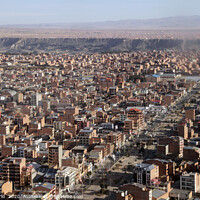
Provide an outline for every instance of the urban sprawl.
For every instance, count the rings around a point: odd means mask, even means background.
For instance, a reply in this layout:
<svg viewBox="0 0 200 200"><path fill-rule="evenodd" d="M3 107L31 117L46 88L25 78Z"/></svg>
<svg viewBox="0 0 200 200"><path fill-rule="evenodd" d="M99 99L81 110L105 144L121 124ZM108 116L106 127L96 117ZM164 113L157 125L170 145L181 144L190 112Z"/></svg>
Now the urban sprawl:
<svg viewBox="0 0 200 200"><path fill-rule="evenodd" d="M46 53L36 54L0 54L0 184L1 198L50 200L57 199L105 199L128 200L198 199L200 195L200 136L200 52L196 51L186 52L180 52L173 50L132 52L79 55L55 54Z"/></svg>

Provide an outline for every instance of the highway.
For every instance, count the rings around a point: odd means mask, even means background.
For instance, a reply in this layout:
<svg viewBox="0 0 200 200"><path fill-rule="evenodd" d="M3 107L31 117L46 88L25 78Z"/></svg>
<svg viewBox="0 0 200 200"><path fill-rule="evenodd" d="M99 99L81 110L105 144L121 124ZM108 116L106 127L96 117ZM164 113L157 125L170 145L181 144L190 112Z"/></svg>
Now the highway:
<svg viewBox="0 0 200 200"><path fill-rule="evenodd" d="M166 114L160 113L159 113L155 116L155 120L150 124L147 124L146 128L142 131L138 138L135 138L135 141L141 141L150 139L156 139L158 135L159 136L165 134L166 134L166 132L173 128L174 125L184 116L180 109L181 109L186 102L193 97L195 91L193 90L196 88L200 87L200 83L197 83L188 93L175 101L174 105L170 106L169 107ZM180 113L176 114L176 112L177 111ZM171 120L172 118L172 122Z"/></svg>

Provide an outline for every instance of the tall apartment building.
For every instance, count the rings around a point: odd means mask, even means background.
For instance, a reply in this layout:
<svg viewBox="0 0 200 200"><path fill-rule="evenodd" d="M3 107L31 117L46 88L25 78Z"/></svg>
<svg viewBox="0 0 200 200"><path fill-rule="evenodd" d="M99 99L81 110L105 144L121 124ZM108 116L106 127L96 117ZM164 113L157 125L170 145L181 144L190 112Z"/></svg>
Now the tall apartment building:
<svg viewBox="0 0 200 200"><path fill-rule="evenodd" d="M84 127L89 127L89 123L86 118L77 118L76 117L75 122L77 125L77 131L81 131L79 130L86 128Z"/></svg>
<svg viewBox="0 0 200 200"><path fill-rule="evenodd" d="M77 140L79 140L79 144L84 145L89 145L90 141L90 138L95 137L96 137L96 130L94 130L90 128L86 128L88 127L85 128L81 130L80 131L77 136Z"/></svg>
<svg viewBox="0 0 200 200"><path fill-rule="evenodd" d="M28 166L26 166L22 168L20 184L22 187L33 186L34 182L33 184L34 181L32 180L36 177L37 173L34 167L30 165Z"/></svg>
<svg viewBox="0 0 200 200"><path fill-rule="evenodd" d="M187 118L183 118L183 119L179 121L178 126L178 135L184 138L185 139L189 139L193 137L194 137L194 129L192 128L193 126L193 122L192 120Z"/></svg>
<svg viewBox="0 0 200 200"><path fill-rule="evenodd" d="M160 153L160 148L159 148L161 145L165 147L166 146L168 146L168 150L167 155L170 154L172 154L170 155L177 157L175 156L183 157L184 140L182 137L176 136L171 136L173 137L161 138L159 140L157 150L157 154L160 155L163 153L161 151Z"/></svg>
<svg viewBox="0 0 200 200"><path fill-rule="evenodd" d="M178 135L184 138L185 140L188 139L188 129L187 124L183 123L180 123L178 127Z"/></svg>
<svg viewBox="0 0 200 200"><path fill-rule="evenodd" d="M8 125L1 125L0 128L0 134L2 134L6 135L10 134L10 126Z"/></svg>
<svg viewBox="0 0 200 200"><path fill-rule="evenodd" d="M2 174L3 180L8 181L12 181L13 183L13 189L18 189L20 188L21 176L22 172L22 168L26 166L26 159L24 158L13 157L9 158L6 158L3 162L2 166L3 176Z"/></svg>
<svg viewBox="0 0 200 200"><path fill-rule="evenodd" d="M130 134L135 131L135 126L133 121L129 119L125 119L127 120L124 120L124 133L126 134Z"/></svg>
<svg viewBox="0 0 200 200"><path fill-rule="evenodd" d="M107 143L109 143L114 144L116 148L120 148L123 144L125 140L125 138L124 134L123 134L119 132L115 133L117 132L113 133L115 132L112 132L108 134L107 137Z"/></svg>
<svg viewBox="0 0 200 200"><path fill-rule="evenodd" d="M65 111L65 113L64 117L65 121L70 122L68 123L74 124L75 118L75 116L79 114L79 110L78 107L67 107Z"/></svg>
<svg viewBox="0 0 200 200"><path fill-rule="evenodd" d="M16 146L11 145L13 146L9 145L5 145L3 146L2 147L1 152L1 156L7 157L10 156L16 156L17 150Z"/></svg>
<svg viewBox="0 0 200 200"><path fill-rule="evenodd" d="M51 145L50 147L49 145L48 154L48 161L49 167L53 167L58 166L56 167L61 167L62 155L62 145Z"/></svg>
<svg viewBox="0 0 200 200"><path fill-rule="evenodd" d="M38 106L39 105L39 101L43 100L42 99L42 94L39 94L37 91L36 93L31 95L31 105L34 106Z"/></svg>
<svg viewBox="0 0 200 200"><path fill-rule="evenodd" d="M200 191L200 175L199 173L195 173L194 172L190 173L182 174L180 177L180 189L183 190L189 190L195 192L195 193Z"/></svg>
<svg viewBox="0 0 200 200"><path fill-rule="evenodd" d="M67 122L61 121L54 121L53 124L54 130L57 131L57 130L62 131L64 130L66 123Z"/></svg>
<svg viewBox="0 0 200 200"><path fill-rule="evenodd" d="M133 120L133 121L138 120L139 120L139 126L142 127L144 122L144 119L142 111L136 108L128 108L127 111L127 118Z"/></svg>
<svg viewBox="0 0 200 200"><path fill-rule="evenodd" d="M144 162L144 163L149 164L153 164L159 166L159 177L168 176L173 176L175 175L176 163L172 161L159 159L149 159L145 161Z"/></svg>
<svg viewBox="0 0 200 200"><path fill-rule="evenodd" d="M199 159L200 157L200 148L196 147L189 146L185 146L183 149L183 159L186 160L194 161Z"/></svg>
<svg viewBox="0 0 200 200"><path fill-rule="evenodd" d="M151 180L155 178L158 178L159 176L159 166L153 164L149 164L139 163L141 164L136 164L133 170L134 183L135 182L140 184L149 185Z"/></svg>
<svg viewBox="0 0 200 200"><path fill-rule="evenodd" d="M142 111L138 109L134 108L127 108L127 119L123 122L125 123L124 130L125 133L130 133L130 131L136 131L142 129L144 125L144 117Z"/></svg>
<svg viewBox="0 0 200 200"><path fill-rule="evenodd" d="M21 127L26 124L29 125L30 121L30 116L27 114L25 114L19 113L15 115L14 118L14 123L15 125L19 125Z"/></svg>
<svg viewBox="0 0 200 200"><path fill-rule="evenodd" d="M5 135L4 134L0 134L0 146L2 146L6 144Z"/></svg>

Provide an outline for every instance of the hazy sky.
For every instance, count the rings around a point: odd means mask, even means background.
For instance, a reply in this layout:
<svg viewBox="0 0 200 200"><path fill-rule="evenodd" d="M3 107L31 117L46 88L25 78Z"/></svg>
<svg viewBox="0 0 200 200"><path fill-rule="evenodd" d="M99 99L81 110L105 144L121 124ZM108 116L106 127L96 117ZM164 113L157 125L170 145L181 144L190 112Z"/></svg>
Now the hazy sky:
<svg viewBox="0 0 200 200"><path fill-rule="evenodd" d="M61 23L86 22L105 21L109 20L132 19L146 19L166 17L173 16L177 16L200 15L200 0L1 0L0 9L0 24L24 24L47 23Z"/></svg>

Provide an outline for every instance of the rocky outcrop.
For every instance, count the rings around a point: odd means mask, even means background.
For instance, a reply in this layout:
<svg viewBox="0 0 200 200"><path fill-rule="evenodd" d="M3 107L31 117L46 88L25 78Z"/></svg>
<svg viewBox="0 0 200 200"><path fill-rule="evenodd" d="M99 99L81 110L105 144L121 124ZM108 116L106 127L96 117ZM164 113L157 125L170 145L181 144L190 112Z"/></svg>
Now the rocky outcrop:
<svg viewBox="0 0 200 200"><path fill-rule="evenodd" d="M65 52L74 53L94 53L111 52L134 51L159 50L169 49L186 50L200 50L200 40L186 40L164 39L151 39L147 40L141 39L122 39L112 38L114 39L107 38L103 39L93 38L0 38L0 52L17 53L46 52L67 53Z"/></svg>

